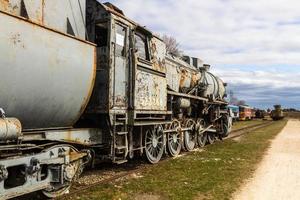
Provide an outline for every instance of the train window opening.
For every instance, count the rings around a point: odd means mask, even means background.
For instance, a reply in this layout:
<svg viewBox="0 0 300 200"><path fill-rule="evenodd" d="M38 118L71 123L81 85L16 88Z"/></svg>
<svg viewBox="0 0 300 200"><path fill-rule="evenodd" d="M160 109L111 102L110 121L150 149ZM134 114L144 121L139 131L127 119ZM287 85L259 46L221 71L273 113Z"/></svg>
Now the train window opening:
<svg viewBox="0 0 300 200"><path fill-rule="evenodd" d="M136 52L139 58L150 61L150 58L148 48L147 40L146 36L139 33L136 33L135 36L135 44Z"/></svg>
<svg viewBox="0 0 300 200"><path fill-rule="evenodd" d="M48 166L46 165L41 165L41 181L46 180L46 179L48 176Z"/></svg>
<svg viewBox="0 0 300 200"><path fill-rule="evenodd" d="M108 34L107 23L100 23L96 25L95 30L95 42L97 45L97 47L106 47L108 43Z"/></svg>
<svg viewBox="0 0 300 200"><path fill-rule="evenodd" d="M116 55L117 56L125 56L126 52L125 53L126 47L126 36L127 28L122 26L118 24L116 24L116 32L115 36L116 52L115 51Z"/></svg>
<svg viewBox="0 0 300 200"><path fill-rule="evenodd" d="M5 189L9 189L24 185L26 182L26 176L25 178L26 169L25 165L17 165L19 166L15 166L7 168L8 174L7 180L6 178L4 182L4 187Z"/></svg>

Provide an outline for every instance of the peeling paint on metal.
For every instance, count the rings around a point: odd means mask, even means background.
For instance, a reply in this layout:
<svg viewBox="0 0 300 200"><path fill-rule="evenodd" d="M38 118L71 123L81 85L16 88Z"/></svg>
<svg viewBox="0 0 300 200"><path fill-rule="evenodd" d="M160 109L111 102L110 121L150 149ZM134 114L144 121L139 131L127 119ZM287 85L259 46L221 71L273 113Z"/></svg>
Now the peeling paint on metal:
<svg viewBox="0 0 300 200"><path fill-rule="evenodd" d="M146 72L142 71L138 71L136 77L136 85L135 104L136 102L135 108L138 110L159 110L161 111L166 110L166 99L167 101L166 92L166 79L163 77L159 76Z"/></svg>

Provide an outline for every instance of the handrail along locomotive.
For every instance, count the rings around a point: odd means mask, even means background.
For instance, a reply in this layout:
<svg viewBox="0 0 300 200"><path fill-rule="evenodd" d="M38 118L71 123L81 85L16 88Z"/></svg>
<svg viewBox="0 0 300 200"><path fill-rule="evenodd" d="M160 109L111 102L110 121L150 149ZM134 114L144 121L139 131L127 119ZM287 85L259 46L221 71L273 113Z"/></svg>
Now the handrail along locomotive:
<svg viewBox="0 0 300 200"><path fill-rule="evenodd" d="M40 190L46 197L56 197L65 193L86 164L96 160L101 161L108 160L120 164L137 155L145 155L149 162L156 164L167 150L172 157L180 154L181 150L192 151L197 145L203 146L229 134L229 118L225 98L225 84L209 71L210 66L203 64L202 60L187 56L180 58L166 54L166 45L160 38L144 27L127 18L121 10L109 3L103 4L95 0L36 0L32 1L20 0L0 0L0 50L0 69L1 73L0 84L0 169L0 199L5 199Z"/></svg>

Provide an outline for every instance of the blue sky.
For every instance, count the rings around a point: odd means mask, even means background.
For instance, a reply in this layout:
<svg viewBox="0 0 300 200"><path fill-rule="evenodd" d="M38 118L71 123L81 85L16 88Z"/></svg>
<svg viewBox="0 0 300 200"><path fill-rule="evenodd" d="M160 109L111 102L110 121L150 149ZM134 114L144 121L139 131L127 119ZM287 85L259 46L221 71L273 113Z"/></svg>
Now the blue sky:
<svg viewBox="0 0 300 200"><path fill-rule="evenodd" d="M229 87L239 99L243 99L252 106L266 108L278 103L286 107L300 108L300 0L255 0L251 1L243 0L187 0L183 1L177 0L111 0L111 2L124 11L125 15L156 33L160 35L166 34L175 37L180 44L181 49L187 54L200 58L212 65L212 71L217 74L228 83Z"/></svg>

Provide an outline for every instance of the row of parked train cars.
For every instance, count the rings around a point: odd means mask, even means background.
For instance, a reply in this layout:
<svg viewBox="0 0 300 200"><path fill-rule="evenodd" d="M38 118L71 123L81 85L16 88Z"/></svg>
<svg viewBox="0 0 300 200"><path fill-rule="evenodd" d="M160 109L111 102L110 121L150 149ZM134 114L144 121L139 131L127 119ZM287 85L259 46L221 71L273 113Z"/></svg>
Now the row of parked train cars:
<svg viewBox="0 0 300 200"><path fill-rule="evenodd" d="M268 115L274 120L280 120L284 118L284 115L282 110L281 105L274 105L274 110L272 110L269 114L267 111L259 109L252 108L249 106L242 105L238 106L234 105L228 105L229 114L231 117L233 121L243 121L255 119L263 119Z"/></svg>

